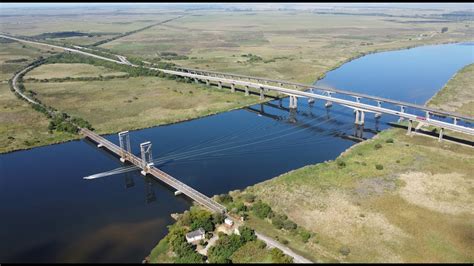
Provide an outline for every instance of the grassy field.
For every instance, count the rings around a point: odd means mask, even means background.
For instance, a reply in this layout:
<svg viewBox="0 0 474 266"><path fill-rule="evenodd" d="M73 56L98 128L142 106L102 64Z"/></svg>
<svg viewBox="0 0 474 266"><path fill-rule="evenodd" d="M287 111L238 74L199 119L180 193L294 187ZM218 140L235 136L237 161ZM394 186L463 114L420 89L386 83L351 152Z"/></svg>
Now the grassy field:
<svg viewBox="0 0 474 266"><path fill-rule="evenodd" d="M101 46L112 50L117 53L138 56L151 60L158 58L162 52L172 52L188 56L188 60L177 60L173 62L186 66L215 70L310 83L329 70L352 58L376 51L397 49L419 45L472 39L473 29L463 22L443 22L436 23L410 22L409 18L392 17L389 21L387 17L342 15L331 15L317 14L307 11L266 11L244 12L207 11L197 14L190 14L183 18L108 43ZM241 56L250 53L261 58L254 60ZM441 28L447 26L448 32L441 34Z"/></svg>
<svg viewBox="0 0 474 266"><path fill-rule="evenodd" d="M251 216L248 224L270 236L283 235L289 240L289 246L314 261L385 262L469 262L473 260L474 207L474 180L472 174L474 170L474 152L471 148L420 136L407 136L405 130L393 128L382 132L372 139L358 144L339 156L336 160L304 167L287 173L275 178L247 188L244 193L251 193L266 202L275 210L285 214L299 225L311 230L316 236L306 244L294 236L276 229L266 221ZM465 85L474 83L470 65L457 74L429 104L445 107L445 102L460 100L463 104L467 96ZM461 104L452 104L453 110L465 113L467 109ZM340 251L342 247L350 249L349 255L342 255Z"/></svg>
<svg viewBox="0 0 474 266"><path fill-rule="evenodd" d="M130 130L187 120L252 104L259 101L257 96L251 96L245 97L243 93L237 93L233 94L227 89L220 90L215 87L208 87L191 83L179 83L175 81L154 77L132 77L128 78L118 78L106 81L80 81L39 83L31 82L25 82L25 87L37 93L36 97L45 104L66 112L73 116L79 116L90 122L99 133L111 133L123 130ZM51 70L51 66L41 66L45 67Z"/></svg>
<svg viewBox="0 0 474 266"><path fill-rule="evenodd" d="M48 133L48 126L49 120L42 114L34 110L24 101L18 99L10 89L8 81L13 75L14 72L21 69L41 55L48 54L48 50L44 50L40 48L34 48L16 43L3 43L0 46L0 63L2 66L0 69L0 134L0 153L21 149L30 148L63 141L71 139L76 137L69 134L56 132L52 133Z"/></svg>
<svg viewBox="0 0 474 266"><path fill-rule="evenodd" d="M33 79L41 79L64 78L90 77L109 76L122 76L127 75L127 73L114 71L107 68L101 66L97 66L86 64L74 64L58 63L56 64L46 64L34 69L26 74L24 78L25 80L30 78Z"/></svg>
<svg viewBox="0 0 474 266"><path fill-rule="evenodd" d="M448 111L457 111L465 114L470 116L474 116L474 84L473 80L474 74L474 63L465 67L456 74L446 85L441 91L431 98L429 102L430 106L442 109Z"/></svg>

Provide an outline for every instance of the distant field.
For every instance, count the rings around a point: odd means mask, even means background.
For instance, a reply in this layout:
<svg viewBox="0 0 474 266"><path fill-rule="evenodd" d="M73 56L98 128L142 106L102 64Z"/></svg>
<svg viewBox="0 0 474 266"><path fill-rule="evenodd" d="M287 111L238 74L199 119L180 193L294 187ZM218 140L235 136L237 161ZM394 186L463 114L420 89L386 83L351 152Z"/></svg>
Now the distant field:
<svg viewBox="0 0 474 266"><path fill-rule="evenodd" d="M9 34L29 36L39 36L45 33L55 33L68 31L81 33L85 33L88 35L75 37L59 38L50 38L49 40L65 43L81 45L88 45L131 31L136 30L161 21L178 16L179 12L173 12L156 9L144 9L131 11L121 12L117 10L99 8L53 9L49 8L27 10L23 9L10 8L4 7L2 14L9 14L1 18L2 24L1 31Z"/></svg>
<svg viewBox="0 0 474 266"><path fill-rule="evenodd" d="M246 96L242 93L231 94L226 88L220 91L215 87L209 89L205 86L178 82L154 77L138 77L134 78L118 78L106 81L86 81L33 83L25 82L25 87L34 91L39 95L35 96L46 104L75 116L81 117L90 122L99 133L110 133L122 130L131 130L186 120L248 105L259 102L257 96Z"/></svg>
<svg viewBox="0 0 474 266"><path fill-rule="evenodd" d="M199 14L189 15L183 18L101 45L118 53L143 57L149 60L159 57L161 52L172 52L188 56L188 60L174 60L175 63L186 66L259 76L310 83L330 69L353 57L378 50L394 49L425 44L472 39L474 31L467 23L446 22L434 23L401 23L410 19L394 17L387 21L387 17L342 15L326 15L316 14L305 11L289 11L219 12L206 11ZM261 58L253 61L241 55L250 53ZM441 34L441 28L447 26L448 32Z"/></svg>
<svg viewBox="0 0 474 266"><path fill-rule="evenodd" d="M59 63L57 64L46 64L39 67L27 73L24 78L25 79L31 78L36 79L66 78L67 77L75 78L80 77L118 76L122 76L127 75L127 73L114 71L100 66L95 66L87 64L65 64Z"/></svg>

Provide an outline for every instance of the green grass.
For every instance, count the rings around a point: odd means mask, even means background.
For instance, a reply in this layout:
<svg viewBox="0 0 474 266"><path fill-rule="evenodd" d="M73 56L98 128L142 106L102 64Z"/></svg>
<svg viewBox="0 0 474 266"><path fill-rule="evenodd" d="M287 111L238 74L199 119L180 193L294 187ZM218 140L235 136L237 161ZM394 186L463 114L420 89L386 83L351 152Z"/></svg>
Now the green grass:
<svg viewBox="0 0 474 266"><path fill-rule="evenodd" d="M271 180L249 187L246 191L255 194L279 212L287 214L289 218L317 234L318 243L306 244L291 235L284 235L290 241L289 246L312 259L327 261L378 262L386 261L439 262L464 262L472 260L472 242L464 237L472 233L473 211L456 214L445 213L435 208L426 208L424 200L428 199L450 206L466 208L472 203L472 199L464 203L461 199L470 197L468 191L472 191L472 178L471 174L474 170L474 153L471 148L446 143L440 144L435 140L419 136L409 137L401 129L391 129L383 132L373 139L356 145L338 159L346 161L346 167L340 169L335 161L307 166L282 175ZM439 175L445 184L432 184L438 186L453 186L459 197L453 199L443 194L418 198L414 201L402 196L401 192L411 179L401 179L399 174L408 174L415 180L417 172ZM273 236L282 234L265 221L252 217L248 223L256 229ZM352 252L348 257L341 256L338 251L343 246L348 246ZM461 175L461 183L449 178L452 173ZM463 182L470 184L471 190L461 190ZM384 170L376 170L375 164L384 164ZM375 143L381 143L383 147L379 150L374 149ZM390 138L395 140L392 145L384 142Z"/></svg>
<svg viewBox="0 0 474 266"><path fill-rule="evenodd" d="M260 247L258 241L252 241L247 243L232 254L231 259L233 263L274 263L269 249Z"/></svg>
<svg viewBox="0 0 474 266"><path fill-rule="evenodd" d="M31 82L25 82L25 87L36 92L36 97L47 105L66 112L71 115L81 117L90 122L99 133L111 133L123 130L130 130L177 122L196 118L253 104L259 101L257 96L245 96L241 93L232 93L227 89L220 90L215 87L208 87L191 83L181 83L156 77L133 77L129 78L118 78L106 81L83 81L39 83Z"/></svg>
<svg viewBox="0 0 474 266"><path fill-rule="evenodd" d="M172 263L175 261L168 254L169 250L170 252L170 247L167 238L163 238L158 244L159 245L155 246L148 257L148 261L151 263Z"/></svg>
<svg viewBox="0 0 474 266"><path fill-rule="evenodd" d="M128 73L114 71L107 68L101 66L97 66L86 64L74 64L58 63L56 64L46 64L34 69L26 74L24 78L25 80L29 78L36 79L68 78L66 77L75 78L81 77L118 76L123 76Z"/></svg>
<svg viewBox="0 0 474 266"><path fill-rule="evenodd" d="M428 103L430 106L444 110L451 111L455 111L466 114L470 116L474 116L474 97L472 97L474 94L474 84L473 80L474 72L474 64L469 64L471 65L466 66L458 72L455 75L445 86L445 87L436 94Z"/></svg>
<svg viewBox="0 0 474 266"><path fill-rule="evenodd" d="M26 149L77 138L78 137L70 134L57 132L49 133L48 128L49 120L42 114L32 109L30 105L16 97L9 87L8 80L12 77L14 72L19 70L29 63L30 63L45 52L46 50L38 48L33 48L16 43L3 43L0 47L0 63L2 66L0 69L0 130L0 153L21 149ZM7 63L19 59L26 59L26 61L14 63Z"/></svg>

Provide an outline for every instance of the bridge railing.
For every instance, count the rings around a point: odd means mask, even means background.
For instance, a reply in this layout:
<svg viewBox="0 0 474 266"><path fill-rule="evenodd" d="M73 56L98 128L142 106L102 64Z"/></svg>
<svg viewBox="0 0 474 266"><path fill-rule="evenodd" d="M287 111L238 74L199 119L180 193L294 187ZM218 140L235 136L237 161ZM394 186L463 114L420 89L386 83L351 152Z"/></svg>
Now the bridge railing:
<svg viewBox="0 0 474 266"><path fill-rule="evenodd" d="M204 70L182 67L176 67L176 69L188 72L189 73L195 72L196 73L201 73L207 75L218 75L241 79L246 79L253 80L258 82L261 81L270 82L278 84L295 86L300 87L306 89L312 89L320 91L329 91L335 93L372 100L376 102L380 102L387 103L395 105L399 105L416 109L426 112L430 112L432 114L450 117L469 122L474 122L474 117L468 116L454 112L445 111L421 105L414 104L371 95L344 90L340 89L330 88L325 88L299 83L279 80L257 77L235 74L226 73L214 71Z"/></svg>

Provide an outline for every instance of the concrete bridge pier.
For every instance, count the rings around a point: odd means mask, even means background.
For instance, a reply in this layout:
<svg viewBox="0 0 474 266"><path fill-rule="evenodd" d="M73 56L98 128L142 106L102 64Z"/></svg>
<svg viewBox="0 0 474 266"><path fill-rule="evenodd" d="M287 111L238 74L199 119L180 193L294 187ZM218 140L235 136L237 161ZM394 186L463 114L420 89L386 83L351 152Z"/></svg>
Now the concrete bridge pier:
<svg viewBox="0 0 474 266"><path fill-rule="evenodd" d="M263 100L265 99L264 94L264 89L262 88L260 88L260 98L258 99Z"/></svg>
<svg viewBox="0 0 474 266"><path fill-rule="evenodd" d="M222 82L220 81L218 81L218 88L221 89L222 89Z"/></svg>
<svg viewBox="0 0 474 266"><path fill-rule="evenodd" d="M405 107L401 105L400 106L400 113L404 113L405 111ZM403 116L402 118L401 116L398 120L398 122L400 122L404 120Z"/></svg>
<svg viewBox="0 0 474 266"><path fill-rule="evenodd" d="M206 79L206 85L209 86L210 84L210 80Z"/></svg>
<svg viewBox="0 0 474 266"><path fill-rule="evenodd" d="M408 122L408 130L406 134L407 135L411 135L413 125L413 121L410 119Z"/></svg>
<svg viewBox="0 0 474 266"><path fill-rule="evenodd" d="M245 96L249 96L249 86L246 85L245 88Z"/></svg>
<svg viewBox="0 0 474 266"><path fill-rule="evenodd" d="M444 128L440 128L439 136L438 141L441 142L443 138L444 132Z"/></svg>
<svg viewBox="0 0 474 266"><path fill-rule="evenodd" d="M196 78L194 78L195 83L198 84L199 84L199 80Z"/></svg>
<svg viewBox="0 0 474 266"><path fill-rule="evenodd" d="M289 102L289 108L292 109L297 109L297 96L290 95Z"/></svg>
<svg viewBox="0 0 474 266"><path fill-rule="evenodd" d="M427 120L430 119L430 112L428 111L425 112L425 117Z"/></svg>
<svg viewBox="0 0 474 266"><path fill-rule="evenodd" d="M331 101L328 101L325 103L325 107L328 108L332 106L332 102ZM328 91L324 92L326 93L328 97L331 97L332 92Z"/></svg>
<svg viewBox="0 0 474 266"><path fill-rule="evenodd" d="M453 124L456 125L457 125L457 118L455 117L453 117Z"/></svg>
<svg viewBox="0 0 474 266"><path fill-rule="evenodd" d="M235 91L235 84L233 83L231 83L230 87L231 85L231 92L234 93Z"/></svg>
<svg viewBox="0 0 474 266"><path fill-rule="evenodd" d="M357 109L355 109L355 124L359 125L363 125L365 121L365 112Z"/></svg>

